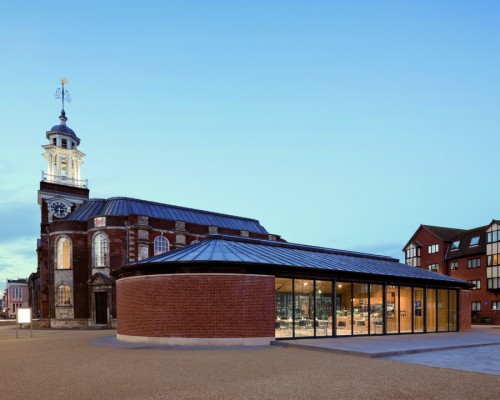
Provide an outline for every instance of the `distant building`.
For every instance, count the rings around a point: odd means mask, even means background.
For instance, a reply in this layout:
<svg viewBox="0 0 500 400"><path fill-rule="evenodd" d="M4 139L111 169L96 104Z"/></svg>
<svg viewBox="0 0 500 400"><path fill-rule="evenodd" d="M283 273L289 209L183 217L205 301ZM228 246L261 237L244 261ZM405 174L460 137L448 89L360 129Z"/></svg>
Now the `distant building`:
<svg viewBox="0 0 500 400"><path fill-rule="evenodd" d="M29 303L28 286L26 279L8 279L5 294L6 299L7 315L10 318L15 318L18 308L22 308L29 307Z"/></svg>
<svg viewBox="0 0 500 400"><path fill-rule="evenodd" d="M403 249L406 264L464 280L469 282L472 286L471 297L471 311L473 320L480 320L484 318L495 318L500 321L500 220L494 220L488 225L467 230L462 229L425 225L421 225L414 234Z"/></svg>

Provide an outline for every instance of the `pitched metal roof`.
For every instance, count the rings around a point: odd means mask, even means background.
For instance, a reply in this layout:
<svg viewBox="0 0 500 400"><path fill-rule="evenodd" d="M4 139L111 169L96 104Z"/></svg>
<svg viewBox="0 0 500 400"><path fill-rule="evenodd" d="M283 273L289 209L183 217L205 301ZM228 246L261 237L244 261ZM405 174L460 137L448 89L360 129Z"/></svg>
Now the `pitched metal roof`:
<svg viewBox="0 0 500 400"><path fill-rule="evenodd" d="M90 218L98 216L117 216L138 215L147 216L153 218L165 219L209 226L215 226L223 228L238 230L245 230L251 232L263 234L268 234L265 228L260 224L258 220L235 216L188 208L143 200L123 197L105 199L92 199L87 201L65 219L75 221L86 221Z"/></svg>
<svg viewBox="0 0 500 400"><path fill-rule="evenodd" d="M390 257L303 245L265 240L252 239L222 235L211 235L205 241L130 264L122 270L133 269L148 265L187 263L238 263L296 267L335 272L344 272L356 274L369 274L394 278L406 278L438 282L455 283L459 286L465 283L460 280L418 268L399 263L396 259Z"/></svg>

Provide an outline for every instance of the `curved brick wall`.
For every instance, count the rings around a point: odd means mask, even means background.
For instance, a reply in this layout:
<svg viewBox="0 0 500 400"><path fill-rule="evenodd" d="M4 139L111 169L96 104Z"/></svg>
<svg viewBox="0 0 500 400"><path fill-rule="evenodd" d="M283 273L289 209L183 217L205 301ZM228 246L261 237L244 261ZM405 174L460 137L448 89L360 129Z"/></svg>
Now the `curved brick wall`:
<svg viewBox="0 0 500 400"><path fill-rule="evenodd" d="M250 341L241 341L242 338L274 338L275 302L274 276L225 274L174 274L172 275L153 275L125 278L117 280L117 333L120 340L178 344L196 344L196 339L210 339L221 338L232 339L226 343L250 344ZM182 337L185 341L174 340ZM156 338L165 340L153 340Z"/></svg>

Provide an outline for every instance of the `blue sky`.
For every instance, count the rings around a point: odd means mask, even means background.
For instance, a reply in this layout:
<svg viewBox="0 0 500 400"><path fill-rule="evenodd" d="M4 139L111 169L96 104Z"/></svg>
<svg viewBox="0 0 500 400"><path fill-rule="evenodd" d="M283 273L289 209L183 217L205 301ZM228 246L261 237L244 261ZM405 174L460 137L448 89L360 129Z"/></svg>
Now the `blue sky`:
<svg viewBox="0 0 500 400"><path fill-rule="evenodd" d="M0 16L0 44L2 63L0 106L2 144L0 171L0 288L7 278L27 277L36 267L36 239L39 234L38 184L45 165L40 146L46 143L45 131L58 122L60 103L52 97L61 77L66 77L73 102L67 106L68 124L82 140L79 149L87 154L81 176L88 179L92 197L127 196L257 218L270 232L280 234L288 241L402 257L401 249L420 223L465 228L488 224L492 218L500 218L498 172L500 113L500 58L499 1L146 1L71 2L39 1L4 2Z"/></svg>

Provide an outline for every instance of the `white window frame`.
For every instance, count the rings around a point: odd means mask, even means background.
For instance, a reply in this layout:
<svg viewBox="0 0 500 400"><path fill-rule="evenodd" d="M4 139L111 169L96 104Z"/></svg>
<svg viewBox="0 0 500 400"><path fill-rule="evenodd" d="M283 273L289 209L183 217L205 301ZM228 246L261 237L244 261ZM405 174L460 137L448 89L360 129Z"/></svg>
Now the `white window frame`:
<svg viewBox="0 0 500 400"><path fill-rule="evenodd" d="M57 303L55 303L59 306L70 306L72 303L72 289L70 285L64 282L57 286L56 293L56 299ZM63 288L64 292L62 290Z"/></svg>
<svg viewBox="0 0 500 400"><path fill-rule="evenodd" d="M66 236L60 236L56 242L56 269L61 270L72 269L72 243L70 238ZM63 247L66 240L69 247L69 259L67 260L64 259L64 248ZM67 261L67 264L64 262Z"/></svg>
<svg viewBox="0 0 500 400"><path fill-rule="evenodd" d="M138 261L148 258L149 258L149 246L147 245L139 245L138 248Z"/></svg>
<svg viewBox="0 0 500 400"><path fill-rule="evenodd" d="M109 245L109 238L107 234L103 232L97 232L94 236L92 240L93 264L93 268L104 268L109 267L109 252L110 254ZM100 249L97 249L96 245L99 245ZM96 241L99 240L99 243Z"/></svg>
<svg viewBox="0 0 500 400"><path fill-rule="evenodd" d="M154 256L168 252L170 249L170 243L168 239L164 236L157 236L154 240Z"/></svg>
<svg viewBox="0 0 500 400"><path fill-rule="evenodd" d="M439 252L439 244L433 244L428 246L428 254L434 254Z"/></svg>
<svg viewBox="0 0 500 400"><path fill-rule="evenodd" d="M436 264L431 264L428 266L428 270L434 272L438 272L439 270L439 264L435 263Z"/></svg>
<svg viewBox="0 0 500 400"><path fill-rule="evenodd" d="M469 247L474 247L479 245L480 236L475 236L471 238L470 242ZM474 240L474 244L473 242Z"/></svg>

